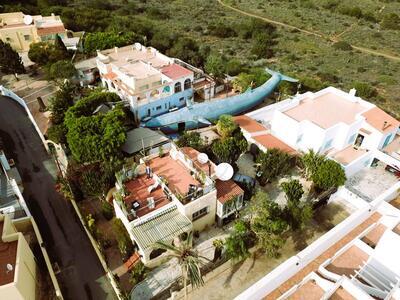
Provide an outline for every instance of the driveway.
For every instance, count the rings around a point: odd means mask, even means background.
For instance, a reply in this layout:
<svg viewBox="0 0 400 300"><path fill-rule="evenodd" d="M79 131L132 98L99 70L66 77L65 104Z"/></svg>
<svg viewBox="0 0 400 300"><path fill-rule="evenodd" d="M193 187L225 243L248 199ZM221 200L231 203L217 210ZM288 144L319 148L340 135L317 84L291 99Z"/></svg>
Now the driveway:
<svg viewBox="0 0 400 300"><path fill-rule="evenodd" d="M54 163L47 154L33 126L27 117L24 109L11 99L0 96L0 137L3 141L6 154L9 158L13 158L21 175L24 187L23 195L32 214L38 225L53 263L57 263L61 271L57 275L65 299L79 300L84 299L96 300L101 299L113 299L117 298L105 276L104 271L89 241L83 228L70 203L64 200L55 190L55 172L56 168Z"/></svg>

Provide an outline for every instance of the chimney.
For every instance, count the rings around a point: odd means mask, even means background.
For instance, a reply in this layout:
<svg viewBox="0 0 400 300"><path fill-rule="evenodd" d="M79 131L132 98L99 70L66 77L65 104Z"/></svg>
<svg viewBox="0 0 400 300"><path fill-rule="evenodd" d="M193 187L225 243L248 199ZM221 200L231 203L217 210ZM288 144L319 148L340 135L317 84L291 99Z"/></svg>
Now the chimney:
<svg viewBox="0 0 400 300"><path fill-rule="evenodd" d="M101 53L100 50L96 50L97 55L98 57Z"/></svg>
<svg viewBox="0 0 400 300"><path fill-rule="evenodd" d="M114 52L117 53L118 53L118 47L114 47Z"/></svg>
<svg viewBox="0 0 400 300"><path fill-rule="evenodd" d="M349 95L353 97L356 95L356 89L353 88L349 91Z"/></svg>
<svg viewBox="0 0 400 300"><path fill-rule="evenodd" d="M387 128L388 126L388 122L386 121L384 121L383 126L382 130L383 128L383 130Z"/></svg>

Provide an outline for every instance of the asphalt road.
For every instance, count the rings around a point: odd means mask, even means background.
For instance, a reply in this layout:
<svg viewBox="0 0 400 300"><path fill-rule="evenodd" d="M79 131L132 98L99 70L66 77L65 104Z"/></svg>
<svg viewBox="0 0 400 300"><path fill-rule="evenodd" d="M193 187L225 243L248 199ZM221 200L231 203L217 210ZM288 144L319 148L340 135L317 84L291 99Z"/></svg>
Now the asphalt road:
<svg viewBox="0 0 400 300"><path fill-rule="evenodd" d="M22 107L11 99L0 96L0 137L3 141L7 157L14 158L23 181L24 189L23 195L32 214L38 225L53 263L57 262L61 270L57 275L65 299L79 300L84 299L96 300L109 299L115 299L115 294L106 278L102 267L92 246L89 241L83 228L70 203L62 198L55 190L55 181L51 171L55 169L55 165L47 153L37 133Z"/></svg>

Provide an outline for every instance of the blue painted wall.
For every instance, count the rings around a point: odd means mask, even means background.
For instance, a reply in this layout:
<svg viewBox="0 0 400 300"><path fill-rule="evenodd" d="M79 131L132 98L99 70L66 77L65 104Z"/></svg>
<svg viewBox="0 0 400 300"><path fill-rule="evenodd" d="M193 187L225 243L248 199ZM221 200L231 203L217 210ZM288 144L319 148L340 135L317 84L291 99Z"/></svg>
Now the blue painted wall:
<svg viewBox="0 0 400 300"><path fill-rule="evenodd" d="M167 113L171 108L176 107L181 108L186 106L186 100L193 98L193 89L191 88L172 95L147 104L142 105L138 107L138 117L140 120L144 118L149 116L149 111L151 117L161 115Z"/></svg>

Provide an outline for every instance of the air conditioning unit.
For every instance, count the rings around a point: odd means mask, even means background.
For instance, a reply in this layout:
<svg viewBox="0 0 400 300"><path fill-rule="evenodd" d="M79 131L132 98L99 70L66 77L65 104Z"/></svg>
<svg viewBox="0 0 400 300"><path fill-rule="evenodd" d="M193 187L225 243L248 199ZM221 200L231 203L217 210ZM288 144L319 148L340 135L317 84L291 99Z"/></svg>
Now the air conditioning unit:
<svg viewBox="0 0 400 300"><path fill-rule="evenodd" d="M148 199L147 197L148 206L150 209L154 209L155 208L155 204L154 197L149 197Z"/></svg>

